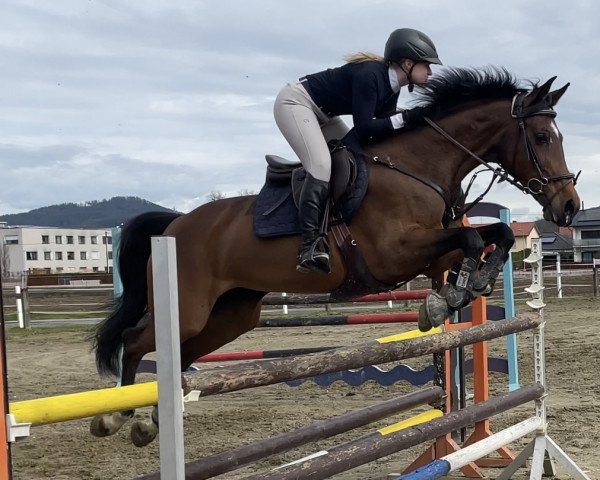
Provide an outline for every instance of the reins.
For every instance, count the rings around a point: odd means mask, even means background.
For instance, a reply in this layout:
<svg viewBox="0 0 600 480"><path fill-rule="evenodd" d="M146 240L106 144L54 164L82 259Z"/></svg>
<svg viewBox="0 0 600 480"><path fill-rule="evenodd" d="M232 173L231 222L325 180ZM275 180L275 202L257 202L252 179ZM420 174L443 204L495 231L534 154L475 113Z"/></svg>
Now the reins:
<svg viewBox="0 0 600 480"><path fill-rule="evenodd" d="M449 194L439 185L426 178L409 171L395 164L388 158L383 160L376 156L371 158L374 163L378 163L395 170L419 181L432 189L441 196L446 205L445 217L455 220L465 214L485 197L496 181L499 183L505 181L514 186L525 194L539 196L543 194L543 188L551 182L568 180L550 199L543 198L544 207L549 205L554 197L559 193L571 182L575 185L581 172L555 176L545 176L537 155L526 133L526 118L541 115L555 117L556 113L551 107L546 98L540 102L525 108L523 104L527 93L519 92L514 97L511 106L511 116L517 119L520 132L524 139L524 144L529 162L533 164L539 176L530 178L525 184L516 179L502 166L495 167L463 145L427 116L423 117L424 121L438 133L455 146L479 163L484 169L476 172L471 179L464 195L453 202ZM492 178L487 188L467 207L463 209L457 204L468 194L475 179L483 171L492 171Z"/></svg>

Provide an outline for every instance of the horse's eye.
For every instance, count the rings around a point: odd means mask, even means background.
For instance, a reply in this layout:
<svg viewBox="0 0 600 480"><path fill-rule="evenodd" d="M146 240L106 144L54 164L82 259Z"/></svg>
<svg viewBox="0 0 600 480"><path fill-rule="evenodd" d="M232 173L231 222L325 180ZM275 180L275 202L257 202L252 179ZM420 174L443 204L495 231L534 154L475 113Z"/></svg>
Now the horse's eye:
<svg viewBox="0 0 600 480"><path fill-rule="evenodd" d="M550 135L546 132L539 132L535 134L536 143L541 144L546 144L550 143Z"/></svg>

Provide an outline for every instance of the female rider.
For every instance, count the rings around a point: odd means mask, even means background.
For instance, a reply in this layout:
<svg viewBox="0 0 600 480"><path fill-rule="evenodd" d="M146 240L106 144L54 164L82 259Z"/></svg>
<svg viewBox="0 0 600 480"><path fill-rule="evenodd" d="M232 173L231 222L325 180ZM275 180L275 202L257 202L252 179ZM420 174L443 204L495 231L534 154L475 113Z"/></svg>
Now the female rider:
<svg viewBox="0 0 600 480"><path fill-rule="evenodd" d="M277 96L274 107L275 122L302 163L307 173L300 198L299 211L302 240L298 255L297 271L330 273L328 248L323 240L322 226L328 198L331 169L331 156L326 141L343 138L349 130L339 115L353 115L354 134L362 145L382 138L407 125L420 115L420 107L398 112L396 106L401 86L407 86L411 92L414 84L425 84L431 73L430 64L441 64L434 44L428 36L414 29L403 28L393 31L386 43L383 57L369 53L359 53L346 56L346 65L302 77L298 82L287 84Z"/></svg>

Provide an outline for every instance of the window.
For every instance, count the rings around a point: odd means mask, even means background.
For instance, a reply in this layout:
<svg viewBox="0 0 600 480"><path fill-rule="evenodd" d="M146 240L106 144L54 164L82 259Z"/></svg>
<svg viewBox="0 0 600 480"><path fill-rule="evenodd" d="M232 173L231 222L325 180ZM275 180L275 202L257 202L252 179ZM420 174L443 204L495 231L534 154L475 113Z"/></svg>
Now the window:
<svg viewBox="0 0 600 480"><path fill-rule="evenodd" d="M69 252L67 252L67 260L74 260L75 258L75 252L71 251Z"/></svg>
<svg viewBox="0 0 600 480"><path fill-rule="evenodd" d="M42 235L42 244L47 244L51 243L49 241L49 235Z"/></svg>
<svg viewBox="0 0 600 480"><path fill-rule="evenodd" d="M100 256L99 258L99 252L95 251L94 251L92 252L91 253L91 259L94 260L99 260Z"/></svg>
<svg viewBox="0 0 600 480"><path fill-rule="evenodd" d="M60 235L56 235L55 238L55 243L58 244L62 244L62 236Z"/></svg>
<svg viewBox="0 0 600 480"><path fill-rule="evenodd" d="M30 261L34 260L38 260L38 255L37 251L29 251L27 252L26 253L26 260L30 260Z"/></svg>
<svg viewBox="0 0 600 480"><path fill-rule="evenodd" d="M94 272L98 272L99 270L99 268L97 267L92 267L93 271Z"/></svg>
<svg viewBox="0 0 600 480"><path fill-rule="evenodd" d="M105 236L107 235L103 236L103 244L105 244L112 245L112 237L110 236Z"/></svg>
<svg viewBox="0 0 600 480"><path fill-rule="evenodd" d="M51 256L51 252L44 252L44 260L52 260Z"/></svg>
<svg viewBox="0 0 600 480"><path fill-rule="evenodd" d="M74 243L73 238L73 236L66 236L66 243L68 244L72 244Z"/></svg>
<svg viewBox="0 0 600 480"><path fill-rule="evenodd" d="M63 252L61 252L57 251L56 253L55 251L55 260L63 260Z"/></svg>
<svg viewBox="0 0 600 480"><path fill-rule="evenodd" d="M85 241L85 236L81 235L79 236L78 237L78 244L83 244L87 243Z"/></svg>
<svg viewBox="0 0 600 480"><path fill-rule="evenodd" d="M108 259L111 260L113 259L112 251L108 251Z"/></svg>
<svg viewBox="0 0 600 480"><path fill-rule="evenodd" d="M81 252L80 253L80 260L86 260L88 259L87 254L87 252L83 251Z"/></svg>
<svg viewBox="0 0 600 480"><path fill-rule="evenodd" d="M62 272L63 271L63 267L57 267L56 270L57 274L59 272Z"/></svg>
<svg viewBox="0 0 600 480"><path fill-rule="evenodd" d="M90 236L90 243L94 245L98 244L97 243L97 236Z"/></svg>
<svg viewBox="0 0 600 480"><path fill-rule="evenodd" d="M19 243L19 241L18 236L6 236L5 239L5 243L8 245L15 245Z"/></svg>
<svg viewBox="0 0 600 480"><path fill-rule="evenodd" d="M600 237L600 230L582 230L581 233L581 239L599 239Z"/></svg>

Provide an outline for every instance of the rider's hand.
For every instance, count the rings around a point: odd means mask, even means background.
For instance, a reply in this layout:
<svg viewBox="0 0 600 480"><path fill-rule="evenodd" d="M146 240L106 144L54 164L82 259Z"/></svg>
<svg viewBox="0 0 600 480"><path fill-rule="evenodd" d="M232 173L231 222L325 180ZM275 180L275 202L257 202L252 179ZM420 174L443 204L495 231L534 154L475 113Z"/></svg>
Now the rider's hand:
<svg viewBox="0 0 600 480"><path fill-rule="evenodd" d="M404 121L404 127L408 127L412 126L421 121L425 112L425 107L420 107L418 106L411 109L403 110L402 113L402 117Z"/></svg>

